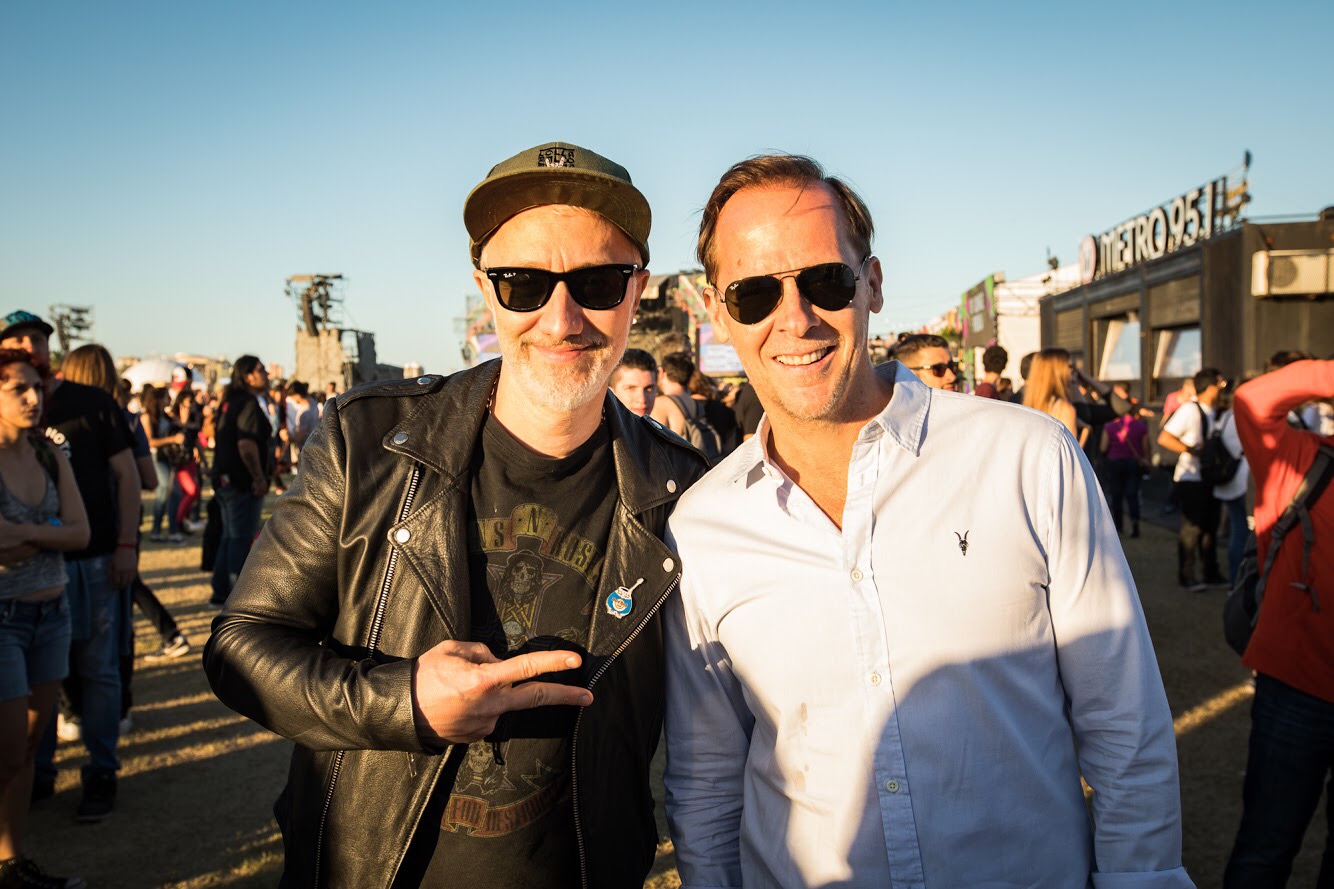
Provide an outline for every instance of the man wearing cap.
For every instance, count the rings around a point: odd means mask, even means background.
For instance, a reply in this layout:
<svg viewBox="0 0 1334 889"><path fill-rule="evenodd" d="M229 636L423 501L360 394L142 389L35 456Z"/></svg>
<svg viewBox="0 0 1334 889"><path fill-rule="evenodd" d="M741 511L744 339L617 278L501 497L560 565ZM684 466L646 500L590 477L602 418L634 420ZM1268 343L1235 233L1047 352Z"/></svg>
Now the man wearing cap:
<svg viewBox="0 0 1334 889"><path fill-rule="evenodd" d="M705 469L699 455L671 434L625 410L608 390L647 276L649 207L623 167L579 146L550 142L496 165L464 204L476 280L493 315L503 358L457 374L362 386L331 402L302 452L302 471L269 520L219 618L205 653L205 670L223 702L295 742L289 781L275 808L285 843L285 886L390 886L639 887L653 862L657 838L647 772L662 725L662 650L658 613L680 576L677 560L660 539L677 496Z"/></svg>
<svg viewBox="0 0 1334 889"><path fill-rule="evenodd" d="M1090 465L1066 429L1045 415L928 386L898 361L873 367L868 346L869 314L882 308L883 269L871 249L874 225L862 199L809 158L779 155L748 159L727 170L704 208L699 243L714 333L733 345L766 411L757 432L687 493L669 521L669 537L685 565L680 592L664 605L667 659L666 806L683 887L783 887L976 887L1188 889L1192 884L1181 864L1180 807L1172 720L1135 588ZM979 440L988 442L990 473L962 473ZM1091 821L1080 776L1093 788Z"/></svg>
<svg viewBox="0 0 1334 889"><path fill-rule="evenodd" d="M89 763L82 768L82 796L75 816L80 822L98 822L111 813L116 796L121 695L119 666L120 640L128 613L128 586L137 573L140 479L133 455L131 432L118 405L110 395L97 388L52 378L46 408L46 437L64 451L72 466L89 521L91 536L87 549L66 554L67 589L72 629L70 682L78 683L82 693L81 738L89 754ZM37 315L20 309L5 316L0 334L0 347L26 350L49 369L51 326ZM54 786L55 723L54 718L37 752L34 797L49 796Z"/></svg>

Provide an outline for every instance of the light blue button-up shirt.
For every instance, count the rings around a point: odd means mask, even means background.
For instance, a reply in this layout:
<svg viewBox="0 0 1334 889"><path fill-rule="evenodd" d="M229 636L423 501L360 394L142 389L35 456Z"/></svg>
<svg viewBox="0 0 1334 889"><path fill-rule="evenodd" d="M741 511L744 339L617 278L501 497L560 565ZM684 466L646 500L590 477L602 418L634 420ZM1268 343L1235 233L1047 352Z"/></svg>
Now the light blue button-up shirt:
<svg viewBox="0 0 1334 889"><path fill-rule="evenodd" d="M891 402L860 433L852 452L841 532L765 453L768 425L684 495L669 522L669 538L684 562L680 592L667 606L667 812L685 887L1086 887L1192 887L1181 863L1179 791L1172 721L1135 587L1091 468L1063 426L1043 414L1000 402L929 389L898 363L877 369L895 379ZM1092 825L1079 778L1094 790Z"/></svg>

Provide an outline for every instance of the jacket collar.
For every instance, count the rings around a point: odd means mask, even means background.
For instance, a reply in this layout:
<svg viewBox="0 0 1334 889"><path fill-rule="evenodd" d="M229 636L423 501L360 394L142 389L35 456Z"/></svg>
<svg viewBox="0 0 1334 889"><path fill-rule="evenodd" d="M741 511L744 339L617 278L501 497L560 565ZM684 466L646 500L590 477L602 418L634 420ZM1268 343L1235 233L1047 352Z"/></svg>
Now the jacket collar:
<svg viewBox="0 0 1334 889"><path fill-rule="evenodd" d="M500 358L447 377L438 391L420 400L416 408L384 436L382 443L387 450L406 456L462 486L466 483L472 454L487 414L487 405L503 367ZM604 396L604 409L613 446L613 457L620 500L632 514L639 514L655 506L675 499L684 488L684 481L676 477L665 448L653 446L659 433L648 427L648 421L629 413L608 390Z"/></svg>

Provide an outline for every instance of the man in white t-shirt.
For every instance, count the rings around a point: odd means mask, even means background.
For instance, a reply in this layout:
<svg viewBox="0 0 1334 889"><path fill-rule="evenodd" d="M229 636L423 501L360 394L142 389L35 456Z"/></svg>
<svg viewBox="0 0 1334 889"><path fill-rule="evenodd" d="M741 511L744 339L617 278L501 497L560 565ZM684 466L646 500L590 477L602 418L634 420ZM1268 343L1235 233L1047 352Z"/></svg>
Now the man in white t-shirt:
<svg viewBox="0 0 1334 889"><path fill-rule="evenodd" d="M1204 368L1193 376L1196 395L1190 402L1183 403L1166 422L1158 438L1160 446L1179 455L1174 474L1181 511L1178 546L1178 580L1180 585L1196 592L1211 586L1227 586L1226 581L1219 570L1216 549L1216 536L1220 515L1220 506L1211 487L1202 481L1199 456L1215 421L1214 407L1223 384L1220 372L1212 368ZM1200 571L1196 571L1197 552L1200 560Z"/></svg>

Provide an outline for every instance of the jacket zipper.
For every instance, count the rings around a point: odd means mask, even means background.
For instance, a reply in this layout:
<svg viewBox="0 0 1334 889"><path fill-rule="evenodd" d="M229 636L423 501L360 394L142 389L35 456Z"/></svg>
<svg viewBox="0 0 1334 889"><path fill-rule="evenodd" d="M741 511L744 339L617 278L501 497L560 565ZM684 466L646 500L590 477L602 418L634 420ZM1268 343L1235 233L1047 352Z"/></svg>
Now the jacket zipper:
<svg viewBox="0 0 1334 889"><path fill-rule="evenodd" d="M579 797L576 762L577 758L577 742L582 719L583 707L577 715L571 743L571 776L572 804L580 867L581 887L588 889L588 873L585 844L579 813ZM607 659L592 677L586 687L591 691L594 685L609 668L614 660L621 654L649 623L669 597L680 581L679 574L664 594L648 612L638 627Z"/></svg>
<svg viewBox="0 0 1334 889"><path fill-rule="evenodd" d="M382 629L388 594L395 574L399 551L398 546L392 546L384 578L377 601L366 645L369 653L373 653L377 645ZM330 781L322 809L317 835L313 886L319 888L323 838L334 791L346 751L337 752L331 771ZM422 475L421 464L414 464L407 492L396 524L403 522L408 515Z"/></svg>

